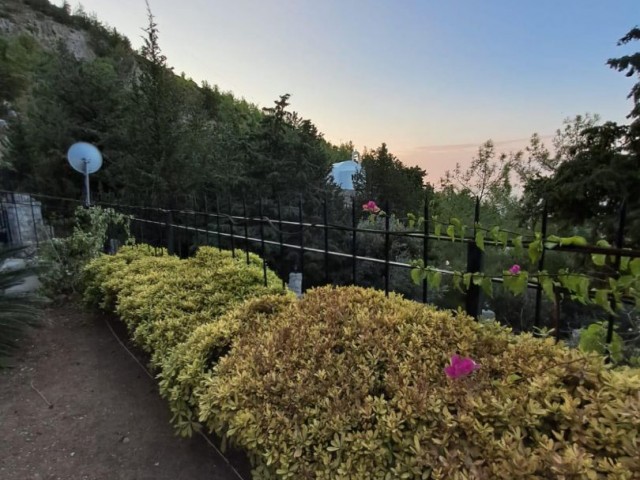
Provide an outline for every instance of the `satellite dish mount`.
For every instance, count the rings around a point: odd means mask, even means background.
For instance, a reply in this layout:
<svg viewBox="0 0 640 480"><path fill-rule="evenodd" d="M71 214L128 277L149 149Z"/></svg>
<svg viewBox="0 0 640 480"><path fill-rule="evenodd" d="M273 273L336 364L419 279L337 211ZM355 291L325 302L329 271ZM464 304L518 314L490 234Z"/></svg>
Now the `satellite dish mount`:
<svg viewBox="0 0 640 480"><path fill-rule="evenodd" d="M85 206L90 206L90 190L89 175L98 171L102 165L102 156L100 152L94 145L84 142L77 142L70 147L67 154L67 158L69 163L73 169L83 174L84 178Z"/></svg>

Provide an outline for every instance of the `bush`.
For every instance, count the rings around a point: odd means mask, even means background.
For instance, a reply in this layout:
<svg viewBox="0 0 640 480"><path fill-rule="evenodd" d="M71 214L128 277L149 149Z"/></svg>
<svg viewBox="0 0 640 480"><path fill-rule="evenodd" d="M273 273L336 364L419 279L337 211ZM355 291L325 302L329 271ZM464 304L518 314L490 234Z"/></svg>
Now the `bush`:
<svg viewBox="0 0 640 480"><path fill-rule="evenodd" d="M527 334L517 336L497 324L480 324L462 313L443 312L395 296L355 287L325 288L309 291L301 301L271 317L266 328L248 329L235 339L233 348L205 377L197 391L199 419L211 429L247 451L255 465L254 478L382 479L401 478L461 479L466 478L637 478L640 467L637 444L640 427L640 374L632 369L609 370L598 356L588 355ZM453 353L471 357L482 367L466 378L448 379L442 371ZM188 382L188 367L176 376L178 382Z"/></svg>
<svg viewBox="0 0 640 480"><path fill-rule="evenodd" d="M115 311L117 294L122 286L122 281L126 280L125 270L127 265L138 259L158 256L169 258L168 253L165 249L152 247L145 244L131 245L121 247L115 255L101 255L86 265L82 272L83 294L83 299L87 305L109 312Z"/></svg>
<svg viewBox="0 0 640 480"><path fill-rule="evenodd" d="M125 241L129 241L129 217L116 212L112 209L94 206L89 208L79 207L75 210L73 231L70 236L62 238L54 238L42 245L41 256L45 267L40 277L45 293L50 295L75 293L82 290L82 285L78 283L82 277L83 270L90 261L100 255L105 245L109 228L118 228L122 229Z"/></svg>
<svg viewBox="0 0 640 480"><path fill-rule="evenodd" d="M247 331L264 328L272 317L282 313L296 303L296 296L291 291L283 291L281 295L267 295L250 299L227 313L214 322L201 325L193 331L185 342L178 344L169 356L163 361L160 376L160 392L169 402L173 416L172 421L181 435L189 436L194 430L199 429L198 419L197 391L206 373L229 351L237 337L244 335Z"/></svg>
<svg viewBox="0 0 640 480"><path fill-rule="evenodd" d="M134 343L150 354L152 366L159 367L174 346L186 340L190 333L200 325L215 321L223 314L245 299L268 294L276 294L283 291L281 281L272 271L267 270L267 286L264 285L264 274L261 259L254 254L250 255L248 265L244 257L233 258L230 252L202 246L193 258L181 260L160 250L160 256L149 247L143 246L123 250L113 257L104 256L96 260L86 269L87 287L85 297L89 303L102 305L104 309L113 307L131 333Z"/></svg>

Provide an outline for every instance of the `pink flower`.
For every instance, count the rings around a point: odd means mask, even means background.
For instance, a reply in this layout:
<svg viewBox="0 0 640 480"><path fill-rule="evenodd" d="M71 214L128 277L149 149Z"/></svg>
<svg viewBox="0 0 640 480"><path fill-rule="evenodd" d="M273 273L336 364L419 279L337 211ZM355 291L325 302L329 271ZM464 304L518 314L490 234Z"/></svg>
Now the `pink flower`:
<svg viewBox="0 0 640 480"><path fill-rule="evenodd" d="M520 273L521 269L521 268L518 264L514 264L509 270L510 273L514 275L518 275Z"/></svg>
<svg viewBox="0 0 640 480"><path fill-rule="evenodd" d="M480 367L480 365L470 358L464 357L454 354L451 358L451 364L444 368L445 374L450 378L458 378L469 375Z"/></svg>
<svg viewBox="0 0 640 480"><path fill-rule="evenodd" d="M362 206L364 212L365 211L371 213L376 214L380 212L380 208L378 207L374 201L370 201Z"/></svg>

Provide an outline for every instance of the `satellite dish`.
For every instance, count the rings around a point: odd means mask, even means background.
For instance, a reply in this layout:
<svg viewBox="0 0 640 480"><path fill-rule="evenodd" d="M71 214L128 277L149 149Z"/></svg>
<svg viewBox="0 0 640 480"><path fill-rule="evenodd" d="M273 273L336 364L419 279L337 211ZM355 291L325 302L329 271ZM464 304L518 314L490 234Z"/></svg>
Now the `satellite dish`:
<svg viewBox="0 0 640 480"><path fill-rule="evenodd" d="M99 150L94 145L84 142L77 142L70 147L67 154L67 158L69 163L73 169L85 175L85 205L89 207L90 203L89 175L98 171L102 165L102 156Z"/></svg>

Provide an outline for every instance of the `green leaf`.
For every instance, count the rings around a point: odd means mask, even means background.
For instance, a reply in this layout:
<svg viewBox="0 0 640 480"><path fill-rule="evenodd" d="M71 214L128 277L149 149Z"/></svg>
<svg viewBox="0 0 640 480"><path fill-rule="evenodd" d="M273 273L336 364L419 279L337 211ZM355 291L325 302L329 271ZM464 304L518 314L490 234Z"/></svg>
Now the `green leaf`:
<svg viewBox="0 0 640 480"><path fill-rule="evenodd" d="M442 225L440 223L436 223L434 227L434 234L436 237L440 237L441 233L441 229Z"/></svg>
<svg viewBox="0 0 640 480"><path fill-rule="evenodd" d="M494 241L498 241L498 236L500 231L500 227L499 226L495 226L490 229L490 234L492 238Z"/></svg>
<svg viewBox="0 0 640 480"><path fill-rule="evenodd" d="M429 286L434 289L439 289L441 284L442 275L440 272L433 270L427 272L427 279Z"/></svg>
<svg viewBox="0 0 640 480"><path fill-rule="evenodd" d="M543 245L538 233L536 235L538 238L529 244L528 249L528 253L531 264L536 264L541 257L543 250Z"/></svg>
<svg viewBox="0 0 640 480"><path fill-rule="evenodd" d="M513 373L508 376L507 379L506 378L508 384L512 384L516 382L522 378L520 375Z"/></svg>
<svg viewBox="0 0 640 480"><path fill-rule="evenodd" d="M476 272L472 274L472 283L477 286L480 286L482 282L485 277L484 274Z"/></svg>
<svg viewBox="0 0 640 480"><path fill-rule="evenodd" d="M446 232L447 234L451 239L453 242L455 239L455 229L454 225L448 225Z"/></svg>
<svg viewBox="0 0 640 480"><path fill-rule="evenodd" d="M555 235L549 235L545 240L544 244L545 248L549 249L553 249L554 248L561 243L562 239L559 237Z"/></svg>
<svg viewBox="0 0 640 480"><path fill-rule="evenodd" d="M640 275L640 258L635 258L629 262L629 267L630 271L633 276L637 276Z"/></svg>
<svg viewBox="0 0 640 480"><path fill-rule="evenodd" d="M407 216L407 221L409 229L413 229L416 223L416 218L414 214L410 213L408 213Z"/></svg>
<svg viewBox="0 0 640 480"><path fill-rule="evenodd" d="M481 251L485 251L484 236L484 231L480 230L476 232L475 241L477 246Z"/></svg>
<svg viewBox="0 0 640 480"><path fill-rule="evenodd" d="M528 272L522 270L519 274L515 275L506 272L503 276L503 284L506 289L515 295L520 295L526 290L528 281Z"/></svg>
<svg viewBox="0 0 640 480"><path fill-rule="evenodd" d="M420 268L413 268L411 271L411 278L414 284L419 285L422 281L424 278L424 270Z"/></svg>
<svg viewBox="0 0 640 480"><path fill-rule="evenodd" d="M470 286L472 278L472 273L465 273L463 276L463 284L466 290L467 289L468 290Z"/></svg>
<svg viewBox="0 0 640 480"><path fill-rule="evenodd" d="M498 236L498 240L497 241L503 245L503 248L506 248L508 244L508 232L504 231L501 231Z"/></svg>
<svg viewBox="0 0 640 480"><path fill-rule="evenodd" d="M571 236L573 237L568 237L560 238L560 245L563 246L587 246L588 242L587 241L584 237L580 236Z"/></svg>
<svg viewBox="0 0 640 480"><path fill-rule="evenodd" d="M602 254L592 254L591 257L593 263L597 266L601 267L605 265L606 263L606 255Z"/></svg>
<svg viewBox="0 0 640 480"><path fill-rule="evenodd" d="M484 277L482 280L481 287L485 295L486 295L491 298L493 297L493 284L490 277Z"/></svg>
<svg viewBox="0 0 640 480"><path fill-rule="evenodd" d="M463 293L465 293L465 291L462 287L462 274L459 272L454 272L452 280L453 286L454 288Z"/></svg>
<svg viewBox="0 0 640 480"><path fill-rule="evenodd" d="M595 303L604 309L609 313L614 314L613 310L611 308L611 304L609 300L609 296L610 290L602 289L597 289L595 292L595 300L594 298Z"/></svg>
<svg viewBox="0 0 640 480"><path fill-rule="evenodd" d="M523 248L523 243L522 245L523 239L524 238L520 235L514 237L512 241L515 248L518 253L522 252Z"/></svg>
<svg viewBox="0 0 640 480"><path fill-rule="evenodd" d="M622 272L626 272L629 268L629 264L631 259L628 257L621 257L620 260L620 267L619 271Z"/></svg>
<svg viewBox="0 0 640 480"><path fill-rule="evenodd" d="M556 300L554 289L554 282L550 276L546 275L546 272L541 272L541 275L539 277L539 282L545 294L550 301L555 302Z"/></svg>

